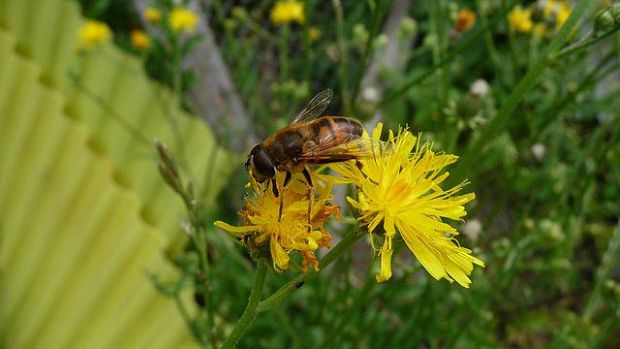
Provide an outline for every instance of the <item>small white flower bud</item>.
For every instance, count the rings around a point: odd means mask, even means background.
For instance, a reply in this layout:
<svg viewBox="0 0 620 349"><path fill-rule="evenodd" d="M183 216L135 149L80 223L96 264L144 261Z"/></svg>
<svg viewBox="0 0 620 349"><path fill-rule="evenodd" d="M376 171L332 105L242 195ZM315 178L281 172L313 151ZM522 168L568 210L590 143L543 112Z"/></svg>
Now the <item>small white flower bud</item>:
<svg viewBox="0 0 620 349"><path fill-rule="evenodd" d="M544 144L540 143L535 143L531 148L531 152L533 156L535 159L540 161L541 160L544 158L546 152L546 148Z"/></svg>
<svg viewBox="0 0 620 349"><path fill-rule="evenodd" d="M484 98L489 92L490 88L488 83L483 79L477 79L471 84L469 92L472 97L480 98Z"/></svg>
<svg viewBox="0 0 620 349"><path fill-rule="evenodd" d="M378 102L380 97L377 88L370 86L369 86L365 88L364 89L362 93L362 100L366 102L374 103Z"/></svg>
<svg viewBox="0 0 620 349"><path fill-rule="evenodd" d="M478 235L481 233L482 229L482 223L477 219L473 219L462 225L461 230L465 236L466 236L473 241L477 240Z"/></svg>

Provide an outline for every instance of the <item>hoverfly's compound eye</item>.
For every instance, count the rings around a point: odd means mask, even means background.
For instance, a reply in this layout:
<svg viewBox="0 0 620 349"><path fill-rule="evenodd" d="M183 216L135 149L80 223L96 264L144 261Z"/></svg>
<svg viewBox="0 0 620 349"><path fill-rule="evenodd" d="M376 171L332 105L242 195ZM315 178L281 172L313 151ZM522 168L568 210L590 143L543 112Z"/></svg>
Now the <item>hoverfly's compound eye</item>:
<svg viewBox="0 0 620 349"><path fill-rule="evenodd" d="M253 150L252 154L250 158L252 165L252 167L256 170L252 172L258 182L263 182L268 179L274 177L276 173L275 168L273 162L267 153L260 147L255 149L256 151Z"/></svg>

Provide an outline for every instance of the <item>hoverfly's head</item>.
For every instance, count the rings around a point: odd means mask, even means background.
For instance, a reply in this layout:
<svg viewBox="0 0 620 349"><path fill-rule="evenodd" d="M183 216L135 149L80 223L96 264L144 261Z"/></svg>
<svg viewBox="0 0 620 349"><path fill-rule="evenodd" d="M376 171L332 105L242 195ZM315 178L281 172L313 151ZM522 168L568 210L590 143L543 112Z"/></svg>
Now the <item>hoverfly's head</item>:
<svg viewBox="0 0 620 349"><path fill-rule="evenodd" d="M254 147L250 152L247 160L245 164L246 169L254 178L258 183L262 183L269 179L274 177L276 173L275 166L269 155L260 144Z"/></svg>

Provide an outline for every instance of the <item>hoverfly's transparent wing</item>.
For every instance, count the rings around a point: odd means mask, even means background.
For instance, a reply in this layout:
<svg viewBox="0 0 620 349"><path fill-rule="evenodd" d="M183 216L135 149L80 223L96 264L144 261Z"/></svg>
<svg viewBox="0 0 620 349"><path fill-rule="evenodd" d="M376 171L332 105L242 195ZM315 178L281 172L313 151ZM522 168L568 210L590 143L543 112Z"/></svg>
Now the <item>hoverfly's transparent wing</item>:
<svg viewBox="0 0 620 349"><path fill-rule="evenodd" d="M326 164L351 160L364 160L381 158L390 154L394 151L392 145L393 144L386 142L367 137L350 140L333 138L326 140L312 147L306 148L299 157L305 162L313 164Z"/></svg>
<svg viewBox="0 0 620 349"><path fill-rule="evenodd" d="M309 121L321 115L326 109L329 105L333 94L331 89L326 89L321 91L316 95L312 99L297 115L290 124L295 124L297 123Z"/></svg>

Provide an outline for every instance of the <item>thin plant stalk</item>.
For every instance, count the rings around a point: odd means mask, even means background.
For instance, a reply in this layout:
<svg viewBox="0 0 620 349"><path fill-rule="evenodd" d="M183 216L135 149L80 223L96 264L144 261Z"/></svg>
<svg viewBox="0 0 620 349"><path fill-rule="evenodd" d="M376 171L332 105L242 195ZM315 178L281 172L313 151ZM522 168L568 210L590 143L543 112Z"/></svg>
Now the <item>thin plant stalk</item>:
<svg viewBox="0 0 620 349"><path fill-rule="evenodd" d="M341 93L341 98L343 99L344 111L346 115L350 114L352 110L351 105L352 105L349 94L348 82L347 78L348 74L347 60L348 62L346 44L344 30L344 18L342 4L340 0L332 0L332 2L336 16L336 23L337 43L339 60L338 69L338 74L340 82Z"/></svg>
<svg viewBox="0 0 620 349"><path fill-rule="evenodd" d="M234 348L245 332L255 319L259 313L258 308L262 295L263 288L267 273L268 267L265 259L258 260L254 282L252 287L247 305L241 317L224 343L222 347L224 349L230 349Z"/></svg>
<svg viewBox="0 0 620 349"><path fill-rule="evenodd" d="M500 13L496 14L494 18L485 25L481 26L479 29L475 30L452 51L447 54L443 59L421 74L412 78L407 82L403 84L395 90L390 93L386 94L384 98L380 101L380 106L384 106L405 94L408 90L415 86L434 74L438 69L451 62L462 52L482 37L484 33L494 27L503 19L516 3L516 1L512 1L509 6L505 7Z"/></svg>
<svg viewBox="0 0 620 349"><path fill-rule="evenodd" d="M302 286L307 277L305 273L300 273L260 303L259 310L261 312L271 309L280 303L296 290ZM344 253L349 250L354 243L363 235L356 231L353 231L348 234L325 255L320 261L320 267L323 269L327 267Z"/></svg>
<svg viewBox="0 0 620 349"><path fill-rule="evenodd" d="M478 159L484 146L506 129L507 124L511 116L519 104L538 80L542 73L549 65L552 61L551 58L556 51L564 44L572 29L576 25L578 20L584 12L589 1L581 0L575 7L567 21L562 27L549 46L546 52L534 63L525 76L517 85L511 94L496 115L483 130L480 136L471 143L456 168L454 178L459 178L459 175L470 166L475 159Z"/></svg>

